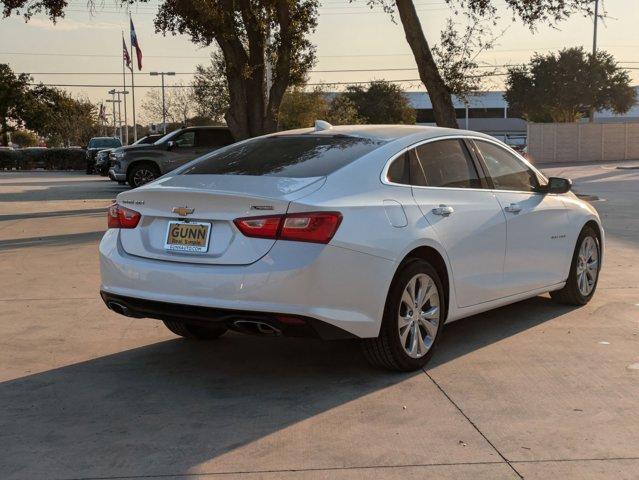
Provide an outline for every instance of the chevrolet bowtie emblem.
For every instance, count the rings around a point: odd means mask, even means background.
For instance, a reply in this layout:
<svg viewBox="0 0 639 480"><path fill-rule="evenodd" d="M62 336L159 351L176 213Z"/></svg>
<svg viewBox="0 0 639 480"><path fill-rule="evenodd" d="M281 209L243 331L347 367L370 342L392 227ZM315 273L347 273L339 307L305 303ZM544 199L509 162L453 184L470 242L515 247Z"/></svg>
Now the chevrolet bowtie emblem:
<svg viewBox="0 0 639 480"><path fill-rule="evenodd" d="M194 212L194 208L182 207L173 207L172 209L172 213L174 213L181 217L192 214Z"/></svg>

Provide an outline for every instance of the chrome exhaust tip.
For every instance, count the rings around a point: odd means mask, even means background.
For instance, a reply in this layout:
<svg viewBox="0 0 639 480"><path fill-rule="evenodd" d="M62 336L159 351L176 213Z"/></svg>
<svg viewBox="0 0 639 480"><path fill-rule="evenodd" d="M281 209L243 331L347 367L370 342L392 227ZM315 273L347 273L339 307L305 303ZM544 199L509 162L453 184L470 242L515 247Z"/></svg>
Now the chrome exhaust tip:
<svg viewBox="0 0 639 480"><path fill-rule="evenodd" d="M237 320L233 322L234 327L243 332L252 334L256 335L269 336L269 335L278 336L282 334L281 330L265 322L253 320Z"/></svg>
<svg viewBox="0 0 639 480"><path fill-rule="evenodd" d="M110 301L107 303L107 307L111 310L119 314L126 316L132 316L132 315L129 309L124 305L120 303L114 301Z"/></svg>

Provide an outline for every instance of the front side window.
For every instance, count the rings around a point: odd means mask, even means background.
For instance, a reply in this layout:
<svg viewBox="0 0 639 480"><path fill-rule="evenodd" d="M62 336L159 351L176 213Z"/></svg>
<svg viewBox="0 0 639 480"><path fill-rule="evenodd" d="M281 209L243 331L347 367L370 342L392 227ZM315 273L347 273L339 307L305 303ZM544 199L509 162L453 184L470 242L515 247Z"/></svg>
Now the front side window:
<svg viewBox="0 0 639 480"><path fill-rule="evenodd" d="M195 135L196 135L195 131L187 131L180 135L175 138L175 142L178 147L183 148L189 148L195 146Z"/></svg>
<svg viewBox="0 0 639 480"><path fill-rule="evenodd" d="M462 141L458 139L449 139L430 142L419 146L409 151L410 171L411 184L418 186L444 187L451 188L482 188L481 182L471 157Z"/></svg>
<svg viewBox="0 0 639 480"><path fill-rule="evenodd" d="M354 161L386 143L380 140L342 135L322 135L303 134L299 135L277 135L257 138L229 146L206 155L181 173L186 174L197 174L269 176L303 178L325 176Z"/></svg>
<svg viewBox="0 0 639 480"><path fill-rule="evenodd" d="M539 182L535 173L512 153L497 145L489 142L479 140L475 140L475 143L484 160L488 173L492 178L495 189L502 190L510 190L531 192L537 190L539 186Z"/></svg>

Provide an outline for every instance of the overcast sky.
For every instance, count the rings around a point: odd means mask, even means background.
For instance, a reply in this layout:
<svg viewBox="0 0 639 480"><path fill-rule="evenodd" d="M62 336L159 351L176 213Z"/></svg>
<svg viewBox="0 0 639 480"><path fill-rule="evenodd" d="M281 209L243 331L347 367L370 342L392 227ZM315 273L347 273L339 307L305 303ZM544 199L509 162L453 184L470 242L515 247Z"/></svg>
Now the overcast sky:
<svg viewBox="0 0 639 480"><path fill-rule="evenodd" d="M34 18L27 24L20 18L0 19L0 63L7 63L17 72L31 72L36 81L53 84L79 84L122 85L121 30L125 30L128 44L128 13L108 0L92 14L88 13L86 0L69 0L68 16L54 25L44 17ZM325 0L319 11L319 26L311 38L317 48L318 62L310 78L310 82L352 82L376 79L416 79L418 75L400 25L393 24L389 16L378 9L370 10L362 0L350 5L347 0ZM559 25L557 29L543 26L533 33L521 25L512 22L504 7L495 32L507 29L493 50L483 53L480 58L484 62L498 65L525 62L535 52L549 52L573 45L592 49L592 19L578 16ZM203 48L193 44L185 36L165 37L154 32L153 19L159 2L153 0L131 10L144 56L143 74L136 76L136 85L158 85L158 77L149 77L148 72L154 70L174 71L181 74L168 79L168 83L180 81L188 83L197 64L206 63L212 47ZM613 54L624 66L637 68L631 71L634 84L639 84L639 0L604 0L609 17L599 28L599 46ZM435 41L451 12L443 0L415 0L424 30L431 42ZM106 88L75 87L66 89L96 101L107 99ZM404 71L328 72L324 70L371 69L405 69ZM495 77L486 86L490 89L501 89L503 77ZM407 90L422 90L418 82L403 84ZM147 90L136 87L137 105Z"/></svg>

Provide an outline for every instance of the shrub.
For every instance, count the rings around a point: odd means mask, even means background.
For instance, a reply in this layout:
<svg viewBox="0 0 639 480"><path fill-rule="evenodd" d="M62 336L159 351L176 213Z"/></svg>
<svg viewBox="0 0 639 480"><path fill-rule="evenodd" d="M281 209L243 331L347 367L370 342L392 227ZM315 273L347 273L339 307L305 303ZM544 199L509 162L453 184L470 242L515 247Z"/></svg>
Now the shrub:
<svg viewBox="0 0 639 480"><path fill-rule="evenodd" d="M86 151L82 149L58 148L42 149L4 150L0 150L0 169L5 170L30 170L34 169L59 170L86 170Z"/></svg>

